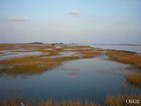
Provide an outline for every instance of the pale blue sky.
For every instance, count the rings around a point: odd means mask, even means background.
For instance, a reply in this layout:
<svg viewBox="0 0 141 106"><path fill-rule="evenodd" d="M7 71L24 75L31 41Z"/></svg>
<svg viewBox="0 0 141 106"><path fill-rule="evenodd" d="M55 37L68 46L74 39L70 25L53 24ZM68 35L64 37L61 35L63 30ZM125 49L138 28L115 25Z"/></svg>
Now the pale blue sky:
<svg viewBox="0 0 141 106"><path fill-rule="evenodd" d="M22 43L26 42L39 41L47 43L53 42L76 43L136 43L140 44L141 34L141 0L0 0L0 43Z"/></svg>

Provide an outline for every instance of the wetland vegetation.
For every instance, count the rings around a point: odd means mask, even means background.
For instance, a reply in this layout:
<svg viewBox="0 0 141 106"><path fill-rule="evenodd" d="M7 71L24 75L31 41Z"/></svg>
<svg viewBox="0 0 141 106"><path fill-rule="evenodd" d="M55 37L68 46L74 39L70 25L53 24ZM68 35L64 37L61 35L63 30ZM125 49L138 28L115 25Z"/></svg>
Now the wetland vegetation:
<svg viewBox="0 0 141 106"><path fill-rule="evenodd" d="M66 99L58 100L50 99L43 101L28 101L23 99L25 98L19 97L18 98L14 98L0 101L0 105L3 106L21 106L19 105L24 106L102 106L98 104L93 101L89 101L87 100L82 101L79 99L72 99L64 100ZM124 95L113 96L109 95L111 96L107 96L105 99L105 101L104 106L139 106L138 104L127 104L125 100L133 99L135 100L141 100L141 99L140 95L134 95L122 96ZM138 103L140 101L136 102Z"/></svg>
<svg viewBox="0 0 141 106"><path fill-rule="evenodd" d="M0 61L0 73L3 74L3 73L6 74L16 75L21 74L29 74L40 73L46 70L48 70L56 67L66 61L83 58L88 58L93 57L100 54L102 50L93 48L86 46L77 46L71 45L73 46L66 45L60 46L62 45L56 45L58 46L47 44L49 45L38 45L24 44L18 45L12 44L14 45L1 44L0 47L1 53L4 53L1 51L6 50L15 51L16 50L23 49L27 51L35 51L41 52L41 55L34 56L34 52L33 52L33 56L26 56L26 55L22 57L17 57L1 60ZM74 55L76 54L65 56L61 55L58 53L64 52L68 52L70 51L74 51L78 54ZM85 51L86 48L90 50ZM1 54L1 56L6 56L3 54ZM72 50L68 50L68 48L70 49ZM67 49L67 51L64 50ZM8 52L10 51L6 51Z"/></svg>
<svg viewBox="0 0 141 106"><path fill-rule="evenodd" d="M17 76L27 76L39 74L47 72L48 70L52 70L63 65L65 63L69 61L74 60L89 59L104 56L108 57L107 58L107 60L125 64L132 66L131 71L127 73L129 74L124 75L127 81L132 84L138 86L140 90L141 88L141 57L139 54L132 52L117 50L104 50L88 46L73 45L55 44L56 45L48 44L0 44L0 55L1 57L14 54L13 58L0 59L0 75L12 76L16 77ZM88 100L74 99L70 98L68 101L67 99L59 100L50 99L38 101L38 102L33 100L33 101L21 99L17 98L19 99L13 98L15 99L1 99L0 104L0 105L7 106L16 106L22 103L23 103L27 106L79 106L100 106L98 102L98 104L94 101ZM119 96L112 95L114 96L109 96L105 97L105 99L103 103L103 105L108 106L125 106L125 98L130 97L135 97L141 100L139 95L132 94L128 96L121 95ZM33 52L33 55L16 56L15 55L17 53L21 53L24 52ZM40 52L40 55L34 55L34 52ZM73 74L74 76L78 74ZM103 67L101 66L99 65L99 67Z"/></svg>
<svg viewBox="0 0 141 106"><path fill-rule="evenodd" d="M137 84L141 86L141 56L133 52L124 51L114 50L108 50L107 54L110 58L112 60L127 64L129 64L135 67L135 69L131 72L133 73L130 73L126 76L127 80L128 81L132 83Z"/></svg>

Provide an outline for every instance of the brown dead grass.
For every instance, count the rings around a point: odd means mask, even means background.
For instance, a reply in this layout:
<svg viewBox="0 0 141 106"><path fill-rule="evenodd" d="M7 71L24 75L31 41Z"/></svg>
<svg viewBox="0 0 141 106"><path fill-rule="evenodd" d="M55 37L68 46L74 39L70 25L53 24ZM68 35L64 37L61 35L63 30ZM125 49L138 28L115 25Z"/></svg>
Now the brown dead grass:
<svg viewBox="0 0 141 106"><path fill-rule="evenodd" d="M94 51L79 51L81 55L82 54L84 58L91 58L101 54L101 51L96 51L92 50Z"/></svg>
<svg viewBox="0 0 141 106"><path fill-rule="evenodd" d="M21 106L21 104L24 104L25 106L101 106L93 101L89 101L87 100L83 101L79 99L64 99L60 100L50 99L39 101L31 101L23 99L23 97L14 98L16 97L12 98L4 99L2 100L1 98L0 102L0 106ZM141 103L137 104L128 104L127 105L126 100L137 100L141 101L141 96L136 94L131 94L133 95L125 95L113 96L111 95L106 97L105 102L103 105L100 105L103 106L140 106L141 104Z"/></svg>
<svg viewBox="0 0 141 106"><path fill-rule="evenodd" d="M139 95L134 94L132 95L128 95L122 96L124 95L114 96L107 96L105 102L106 106L140 106L141 104L141 103L137 104L128 104L127 105L126 100L130 100L128 99L132 100L130 99L135 100L140 100L141 102L141 96Z"/></svg>
<svg viewBox="0 0 141 106"><path fill-rule="evenodd" d="M100 54L101 53L100 51L96 51L94 48L87 46L78 46L60 45L59 44L60 48L57 48L53 45L41 45L23 44L1 44L0 47L1 47L0 50L6 49L6 50L10 48L14 50L19 49L23 49L34 50L42 52L43 54L39 56L33 56L17 57L5 60L0 60L0 66L2 66L2 68L0 68L0 73L3 74L3 73L10 74L15 74L15 75L19 74L23 74L40 73L56 67L62 64L63 62L76 59L84 58L88 58L93 57ZM86 48L92 48L92 50L90 51L86 51L82 50L76 51L81 54L80 55L74 56L63 57L59 57L59 55L60 52L64 52L64 48L79 48L77 49ZM52 50L47 51L46 48L50 48ZM52 56L58 56L58 57L50 58ZM46 57L48 58L43 58ZM47 53L49 54L46 54Z"/></svg>
<svg viewBox="0 0 141 106"><path fill-rule="evenodd" d="M107 54L110 58L110 59L120 62L128 64L134 65L136 68L141 69L141 56L136 54L132 52L123 51L115 50L109 50L108 52L107 50Z"/></svg>
<svg viewBox="0 0 141 106"><path fill-rule="evenodd" d="M106 101L106 106L124 106L124 98L121 96L107 96Z"/></svg>
<svg viewBox="0 0 141 106"><path fill-rule="evenodd" d="M131 73L126 76L127 80L131 83L139 85L141 85L141 73L135 72L133 73Z"/></svg>
<svg viewBox="0 0 141 106"><path fill-rule="evenodd" d="M17 57L9 59L4 60L0 60L0 64L13 64L20 63L31 62L37 59L39 56L26 56L24 57Z"/></svg>
<svg viewBox="0 0 141 106"><path fill-rule="evenodd" d="M27 57L17 58L5 60L0 61L0 64L4 66L7 66L7 67L1 68L0 71L1 74L19 75L19 74L23 75L21 74L29 74L40 73L46 71L50 69L52 69L62 64L63 62L75 59L77 59L77 57L68 57L52 58L42 58L39 56L35 57L37 56L33 57ZM7 65L11 66L9 68Z"/></svg>
<svg viewBox="0 0 141 106"><path fill-rule="evenodd" d="M95 103L96 102L90 101L90 102L86 100L87 101L82 102L82 101L78 99L79 100L75 99L63 100L58 101L58 100L49 99L45 101L38 101L40 102L32 101L26 101L21 98L16 99L4 100L0 101L0 106L21 106L21 104L24 104L26 106L100 106Z"/></svg>
<svg viewBox="0 0 141 106"><path fill-rule="evenodd" d="M108 49L107 54L110 58L112 60L127 64L129 64L135 66L135 68L138 68L136 69L141 70L141 56L136 54L136 53L125 51L113 50L109 50ZM126 76L127 81L131 82L129 83L139 84L140 86L141 82L141 73L139 70L138 72L132 73L130 73L130 74Z"/></svg>

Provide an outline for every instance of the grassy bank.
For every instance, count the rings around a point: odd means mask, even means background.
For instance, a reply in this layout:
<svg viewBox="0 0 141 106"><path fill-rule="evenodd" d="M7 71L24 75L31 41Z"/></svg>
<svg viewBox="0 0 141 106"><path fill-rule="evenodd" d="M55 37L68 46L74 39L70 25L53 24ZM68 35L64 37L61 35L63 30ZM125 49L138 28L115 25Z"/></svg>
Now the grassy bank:
<svg viewBox="0 0 141 106"><path fill-rule="evenodd" d="M0 50L17 50L19 49L39 51L41 52L41 55L35 56L31 56L17 57L4 60L0 60L0 74L18 75L26 74L27 75L39 73L41 73L50 69L56 68L58 66L64 63L64 62L76 59L85 58L90 58L98 55L102 52L101 51L94 48L88 46L68 45L56 45L58 46L52 45L41 45L19 44L16 45L16 44L11 45L11 48L10 45L0 45ZM77 55L65 56L58 54L62 52L69 52L71 51L79 53ZM90 49L88 50L84 50L84 48L86 49ZM67 51L66 50L67 48Z"/></svg>
<svg viewBox="0 0 141 106"><path fill-rule="evenodd" d="M127 80L132 83L137 85L141 85L141 73L139 72L133 72L135 73L131 73L126 76Z"/></svg>
<svg viewBox="0 0 141 106"><path fill-rule="evenodd" d="M134 94L136 95L130 95L126 96L125 94L125 96L121 95L117 96L114 96L110 95L112 96L107 96L105 101L105 105L108 106L140 106L141 105L140 100L141 102L141 96L139 95ZM133 104L133 101L132 103L130 102L129 104L129 100L133 100L131 101L135 100Z"/></svg>
<svg viewBox="0 0 141 106"><path fill-rule="evenodd" d="M110 58L112 60L123 63L132 65L138 70L131 73L128 73L130 74L126 76L127 81L129 81L131 83L141 85L141 70L140 72L141 68L141 56L136 54L136 53L125 51L113 50L109 50L108 49L107 54Z"/></svg>
<svg viewBox="0 0 141 106"><path fill-rule="evenodd" d="M141 96L139 95L133 94L135 95L119 95L115 96L111 95L106 97L105 100L105 102L101 105L100 105L93 101L89 101L87 100L83 101L80 99L64 99L60 100L50 99L39 101L35 101L31 100L33 101L26 100L21 97L13 98L11 100L11 98L4 100L5 99L1 100L0 101L0 106L139 106L141 105L140 100L141 102ZM129 104L129 100L135 100L134 104L132 101L132 103L130 102Z"/></svg>
<svg viewBox="0 0 141 106"><path fill-rule="evenodd" d="M95 103L96 102L90 101L86 101L88 100L84 101L84 102L79 99L78 100L76 99L63 100L59 101L57 100L49 99L45 101L38 101L40 102L32 101L26 101L21 98L16 98L18 99L14 99L4 100L0 101L0 106L100 106Z"/></svg>
<svg viewBox="0 0 141 106"><path fill-rule="evenodd" d="M52 69L62 64L63 62L79 58L77 57L68 57L52 58L40 58L43 56L30 56L28 57L24 57L11 59L0 61L0 64L3 65L3 68L0 69L0 73L15 75L22 74L33 74L40 73L46 71L50 69Z"/></svg>
<svg viewBox="0 0 141 106"><path fill-rule="evenodd" d="M124 51L114 50L109 50L107 53L107 55L111 58L109 59L115 60L122 63L130 64L135 66L136 68L141 69L141 56L136 54L136 53Z"/></svg>

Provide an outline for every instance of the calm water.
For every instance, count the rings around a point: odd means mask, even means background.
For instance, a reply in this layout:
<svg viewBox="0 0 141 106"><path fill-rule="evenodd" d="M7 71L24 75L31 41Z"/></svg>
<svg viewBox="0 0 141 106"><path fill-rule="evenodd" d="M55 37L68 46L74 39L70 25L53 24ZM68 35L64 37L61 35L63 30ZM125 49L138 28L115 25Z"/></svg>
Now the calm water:
<svg viewBox="0 0 141 106"><path fill-rule="evenodd" d="M0 76L0 97L2 98L6 98L10 96L17 95L23 96L28 99L41 100L49 98L61 99L63 98L67 99L72 98L79 98L83 100L85 99L97 101L95 102L99 103L103 103L106 95L110 95L110 94L114 95L125 94L140 93L141 95L141 89L138 88L132 85L129 85L126 81L124 76L130 71L131 71L128 65L122 64L115 62L105 60L103 56L99 57L90 59L84 59L72 61L68 62L61 66L55 69L51 70L48 71L38 75L26 76L21 77L21 76L14 77L8 76Z"/></svg>
<svg viewBox="0 0 141 106"><path fill-rule="evenodd" d="M41 52L35 51L37 52L16 52L5 50L4 51L0 51L0 53L4 53L2 54L0 54L0 60L10 59L13 58L18 57L31 56L36 56L41 55Z"/></svg>
<svg viewBox="0 0 141 106"><path fill-rule="evenodd" d="M90 45L90 46L104 49L109 49L122 50L130 51L138 53L141 53L141 46L134 46L126 45L128 46L120 45L100 45L96 44L98 45L94 44L96 45Z"/></svg>

